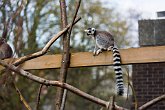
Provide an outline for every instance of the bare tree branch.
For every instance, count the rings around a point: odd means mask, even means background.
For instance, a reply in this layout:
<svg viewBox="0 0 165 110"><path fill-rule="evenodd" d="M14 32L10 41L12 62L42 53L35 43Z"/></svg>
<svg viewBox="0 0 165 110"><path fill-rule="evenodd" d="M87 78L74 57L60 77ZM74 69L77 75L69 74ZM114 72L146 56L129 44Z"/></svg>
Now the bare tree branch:
<svg viewBox="0 0 165 110"><path fill-rule="evenodd" d="M17 66L23 63L28 60L41 56L47 53L48 50L53 43L62 35L70 28L71 24L69 25L67 25L66 28L61 31L54 36L45 46L42 50L32 54L21 57L13 63L16 67ZM74 24L75 24L82 18L79 17L75 20Z"/></svg>
<svg viewBox="0 0 165 110"><path fill-rule="evenodd" d="M69 30L68 38L63 40L67 40L67 44L66 42L65 44L66 41L65 41L62 43L66 46L64 46L64 51L66 51L66 53L65 53L67 57L66 58L64 54L64 60L63 58L64 63L69 63L67 64L61 64L65 67L60 68L64 70L61 71L63 72L62 75L65 75L61 77L64 82L66 82L67 70L69 65L70 59L70 51L69 53L70 49L70 38L71 34L75 19L76 19L77 15L81 2L81 0L79 0L78 4L76 6L76 10L72 21L71 26ZM63 95L61 101L61 105L60 110L64 110L65 109L65 105L67 94L67 90L64 90ZM69 61L64 61L67 60ZM62 93L62 90L61 91Z"/></svg>
<svg viewBox="0 0 165 110"><path fill-rule="evenodd" d="M76 11L73 18L69 32L69 35L68 35L70 38L72 30L75 20L76 19L79 8L80 8L81 0L79 0L79 1L76 7Z"/></svg>
<svg viewBox="0 0 165 110"><path fill-rule="evenodd" d="M137 109L140 110L145 110L155 104L163 100L165 101L165 94L163 95L162 95L146 103Z"/></svg>
<svg viewBox="0 0 165 110"><path fill-rule="evenodd" d="M15 66L11 64L7 64L7 63L1 60L0 59L0 64L5 67L15 72L20 74L20 75L25 77L29 79L44 85L51 86L56 86L69 90L69 91L78 95L86 99L102 106L108 108L110 107L109 102L105 101L93 96L86 93L66 83L62 83L58 81L54 81L45 79L34 75L29 72L25 71L22 69ZM114 99L112 102L114 110L126 110L128 109L119 106L114 103Z"/></svg>
<svg viewBox="0 0 165 110"><path fill-rule="evenodd" d="M39 110L40 98L41 92L43 85L44 84L40 84L40 86L38 92L37 99L36 110Z"/></svg>
<svg viewBox="0 0 165 110"><path fill-rule="evenodd" d="M63 45L63 49L62 58L60 72L59 77L59 81L63 83L64 82L66 82L67 73L70 62L70 38L71 37L67 36L67 33L64 33L62 41ZM65 0L59 0L60 4L61 18L61 28L64 29L68 23L67 20L66 4ZM61 106L62 99L64 90L63 88L57 88L56 96L55 105L56 110L60 110ZM71 25L72 27L72 24Z"/></svg>
<svg viewBox="0 0 165 110"><path fill-rule="evenodd" d="M18 6L18 7L14 13L12 14L11 19L12 24L16 19L17 16L20 15L21 12L26 3L24 0L22 0L20 6Z"/></svg>
<svg viewBox="0 0 165 110"><path fill-rule="evenodd" d="M41 84L49 86L56 86L61 87L70 91L71 92L76 94L86 99L102 106L107 107L108 107L109 102L103 100L95 97L84 92L66 83L62 83L58 81L54 81L45 79L34 75L29 72L26 71L11 64L7 64L7 63L1 60L0 59L0 64L5 67L11 70L12 71L13 71L20 74L22 76L26 77L26 78L34 81Z"/></svg>
<svg viewBox="0 0 165 110"><path fill-rule="evenodd" d="M19 75L26 77L26 78L34 81L35 82L48 86L55 86L63 88L69 90L69 91L78 95L81 97L82 97L90 101L100 105L107 108L109 107L109 102L103 100L88 94L74 87L73 86L66 83L63 83L58 81L48 80L44 78L39 77L32 74L31 73L24 70L11 64L7 64L7 63L1 60L0 59L0 64L5 67L12 71L17 72L15 73L19 73ZM115 110L128 110L126 109L115 104Z"/></svg>
<svg viewBox="0 0 165 110"><path fill-rule="evenodd" d="M60 110L64 110L65 106L66 99L67 95L67 91L68 93L67 89L64 89L64 91L61 104Z"/></svg>
<svg viewBox="0 0 165 110"><path fill-rule="evenodd" d="M14 88L16 89L16 93L17 92L21 102L24 104L27 109L28 110L33 110L31 108L24 98L19 90L14 82L13 81Z"/></svg>
<svg viewBox="0 0 165 110"><path fill-rule="evenodd" d="M138 108L138 100L137 99L135 90L133 86L129 81L128 84L131 88L133 95L135 103L134 104L135 110L139 109Z"/></svg>
<svg viewBox="0 0 165 110"><path fill-rule="evenodd" d="M115 104L115 106L114 110L128 110L128 109L121 107Z"/></svg>
<svg viewBox="0 0 165 110"><path fill-rule="evenodd" d="M138 101L136 96L136 92L132 84L131 83L128 69L126 69L126 73L128 80L127 84L128 83L127 97L127 101L128 99L129 87L131 88L134 100L134 106L135 110L139 109L138 108Z"/></svg>
<svg viewBox="0 0 165 110"><path fill-rule="evenodd" d="M115 96L112 96L110 99L108 110L114 110L115 108L115 101L114 103L115 99Z"/></svg>

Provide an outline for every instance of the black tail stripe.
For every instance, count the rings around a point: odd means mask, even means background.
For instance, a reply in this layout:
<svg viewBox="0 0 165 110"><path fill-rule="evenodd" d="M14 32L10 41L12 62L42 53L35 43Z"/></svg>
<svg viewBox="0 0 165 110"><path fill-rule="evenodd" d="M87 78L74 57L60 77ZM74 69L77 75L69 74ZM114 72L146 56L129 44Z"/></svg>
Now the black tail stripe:
<svg viewBox="0 0 165 110"><path fill-rule="evenodd" d="M119 87L117 88L121 88L122 85L123 87L123 84L118 84Z"/></svg>
<svg viewBox="0 0 165 110"><path fill-rule="evenodd" d="M114 57L120 57L120 55L116 54L112 57L116 58Z"/></svg>
<svg viewBox="0 0 165 110"><path fill-rule="evenodd" d="M118 48L114 47L112 48L118 50Z"/></svg>
<svg viewBox="0 0 165 110"><path fill-rule="evenodd" d="M119 79L123 79L123 77L121 76L119 76L115 78Z"/></svg>
<svg viewBox="0 0 165 110"><path fill-rule="evenodd" d="M122 88L123 84L118 84L118 88Z"/></svg>
<svg viewBox="0 0 165 110"><path fill-rule="evenodd" d="M119 54L119 51L117 50L113 50L113 53L115 53Z"/></svg>
<svg viewBox="0 0 165 110"><path fill-rule="evenodd" d="M112 59L114 60L114 63L117 63L121 61L119 58Z"/></svg>
<svg viewBox="0 0 165 110"><path fill-rule="evenodd" d="M114 57L114 59L120 59L120 57Z"/></svg>
<svg viewBox="0 0 165 110"><path fill-rule="evenodd" d="M123 80L119 80L119 81L116 82L119 83L123 82Z"/></svg>
<svg viewBox="0 0 165 110"><path fill-rule="evenodd" d="M116 58L115 60L114 58L114 62L120 61L120 58Z"/></svg>
<svg viewBox="0 0 165 110"><path fill-rule="evenodd" d="M113 48L113 51L118 51L118 49L117 48Z"/></svg>
<svg viewBox="0 0 165 110"><path fill-rule="evenodd" d="M112 65L116 66L121 66L121 64L119 63L116 63Z"/></svg>
<svg viewBox="0 0 165 110"><path fill-rule="evenodd" d="M119 88L117 89L120 91L124 91L123 87L122 89L123 85Z"/></svg>
<svg viewBox="0 0 165 110"><path fill-rule="evenodd" d="M120 90L124 90L122 86L124 85L121 85L117 88Z"/></svg>
<svg viewBox="0 0 165 110"><path fill-rule="evenodd" d="M111 51L116 52L120 53L119 52L118 49L114 49Z"/></svg>
<svg viewBox="0 0 165 110"><path fill-rule="evenodd" d="M116 68L115 71L121 71L123 69L119 68Z"/></svg>
<svg viewBox="0 0 165 110"><path fill-rule="evenodd" d="M120 54L118 51L112 51L113 53Z"/></svg>
<svg viewBox="0 0 165 110"><path fill-rule="evenodd" d="M116 73L116 75L121 75L123 73Z"/></svg>
<svg viewBox="0 0 165 110"><path fill-rule="evenodd" d="M122 73L116 73L117 76L122 75Z"/></svg>

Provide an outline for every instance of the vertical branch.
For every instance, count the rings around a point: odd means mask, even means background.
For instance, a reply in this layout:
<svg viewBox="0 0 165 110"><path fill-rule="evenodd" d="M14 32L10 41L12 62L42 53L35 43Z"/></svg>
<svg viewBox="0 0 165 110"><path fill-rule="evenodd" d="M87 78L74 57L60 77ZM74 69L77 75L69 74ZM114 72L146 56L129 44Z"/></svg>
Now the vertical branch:
<svg viewBox="0 0 165 110"><path fill-rule="evenodd" d="M126 73L128 80L127 78L128 82L127 81L128 85L127 95L127 99L128 101L129 88L130 87L131 88L134 100L134 106L135 110L139 109L138 108L138 103L135 90L132 84L131 85L130 76L128 70L126 68Z"/></svg>
<svg viewBox="0 0 165 110"><path fill-rule="evenodd" d="M38 89L37 101L36 106L36 110L39 110L40 98L41 92L43 85L44 84L40 84L39 91Z"/></svg>
<svg viewBox="0 0 165 110"><path fill-rule="evenodd" d="M65 106L66 96L67 98L67 91L68 93L67 89L64 89L64 91L61 104L60 110L64 110Z"/></svg>
<svg viewBox="0 0 165 110"><path fill-rule="evenodd" d="M138 106L138 103L135 90L133 86L130 82L128 82L130 87L131 87L132 90L135 103L134 102L135 110L137 110Z"/></svg>
<svg viewBox="0 0 165 110"><path fill-rule="evenodd" d="M69 55L70 47L69 49L70 43L70 39L67 35L67 34L66 32L63 36L63 52L61 66L59 80L61 82L66 82L67 71L69 64L69 59L70 61ZM62 25L61 26L63 30L67 25L67 23L68 25L67 20L66 5L65 0L60 0L60 4L61 16L61 21ZM62 100L63 93L64 89L62 88L57 88L56 98L55 105L56 110L60 110L60 107Z"/></svg>
<svg viewBox="0 0 165 110"><path fill-rule="evenodd" d="M70 46L70 38L72 30L74 24L75 18L76 20L77 15L81 2L81 0L79 0L79 2L77 4L75 13L72 21L70 29L68 33L68 40L69 38L68 43L69 43L68 46ZM63 94L62 99L60 110L64 110L65 109L65 105L67 94L67 90L65 89Z"/></svg>

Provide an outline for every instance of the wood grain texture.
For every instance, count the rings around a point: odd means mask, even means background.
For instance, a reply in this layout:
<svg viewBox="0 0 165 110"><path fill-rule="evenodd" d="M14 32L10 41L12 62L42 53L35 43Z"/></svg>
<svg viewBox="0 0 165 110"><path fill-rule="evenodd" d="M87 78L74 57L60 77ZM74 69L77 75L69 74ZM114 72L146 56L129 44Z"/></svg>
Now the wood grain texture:
<svg viewBox="0 0 165 110"><path fill-rule="evenodd" d="M165 62L165 46L157 46L155 47L145 47L137 48L121 49L120 51L122 62L122 64L148 63L155 62ZM112 52L104 52L100 54L97 56L93 56L93 53L89 52L80 52L78 53L73 53L71 54L70 67L82 67L91 66L108 65L112 65L113 61L112 60ZM47 55L39 57L35 59L30 60L21 65L25 70L36 69L43 69L56 68L60 68L62 56L59 54L55 55ZM1 71L2 67L2 65L0 68Z"/></svg>

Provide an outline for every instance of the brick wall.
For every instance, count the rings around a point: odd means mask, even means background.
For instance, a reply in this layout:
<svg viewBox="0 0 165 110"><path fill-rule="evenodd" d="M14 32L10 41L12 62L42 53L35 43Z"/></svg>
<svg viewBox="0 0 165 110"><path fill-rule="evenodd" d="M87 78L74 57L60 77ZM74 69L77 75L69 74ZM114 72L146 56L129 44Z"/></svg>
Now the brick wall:
<svg viewBox="0 0 165 110"><path fill-rule="evenodd" d="M147 64L137 64L133 65L133 76L132 74L133 81L132 79L133 83L137 96L138 104L140 106L149 101L163 94L165 94L165 63L151 63ZM141 47L146 46L152 46L161 45L165 45L165 21L164 19L162 20L143 20L139 21L139 43ZM148 109L149 110L165 110L165 101L163 102L164 101L160 102Z"/></svg>
<svg viewBox="0 0 165 110"><path fill-rule="evenodd" d="M153 63L149 64L139 64L133 65L133 82L139 104L140 105L142 105L147 102L165 93L165 63ZM149 110L165 110L165 100L163 103L163 101L159 103L158 103L150 108Z"/></svg>

